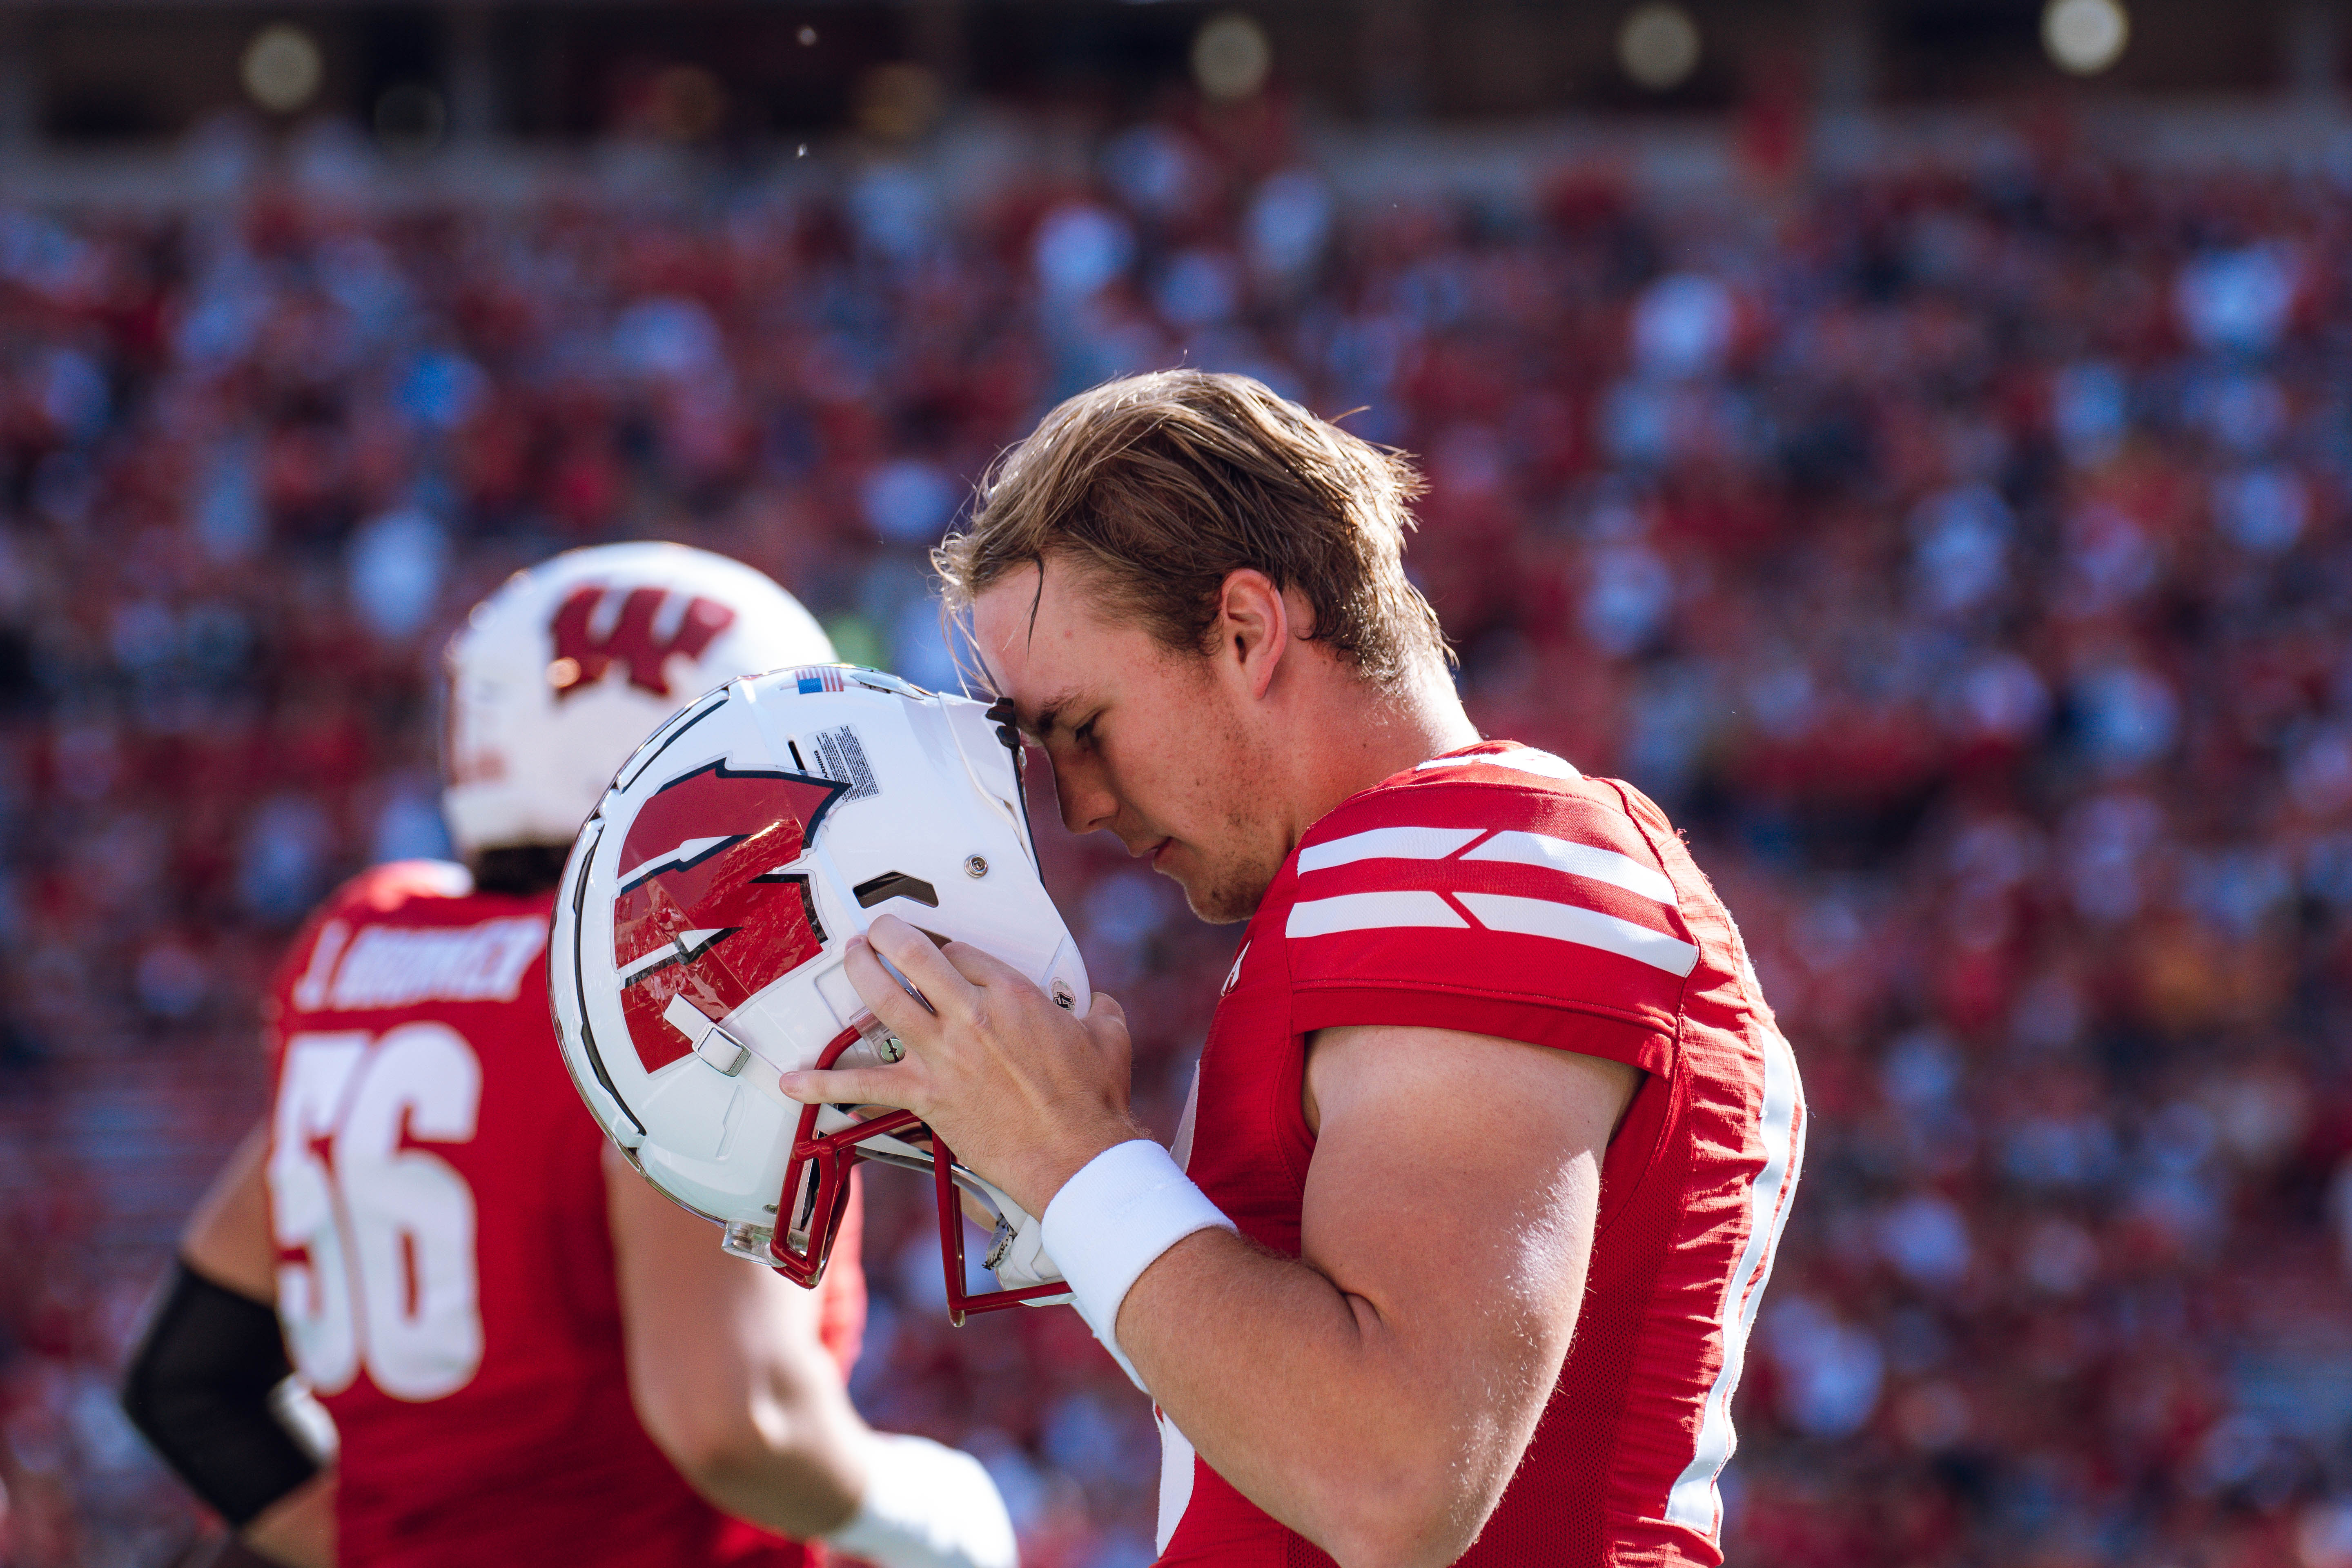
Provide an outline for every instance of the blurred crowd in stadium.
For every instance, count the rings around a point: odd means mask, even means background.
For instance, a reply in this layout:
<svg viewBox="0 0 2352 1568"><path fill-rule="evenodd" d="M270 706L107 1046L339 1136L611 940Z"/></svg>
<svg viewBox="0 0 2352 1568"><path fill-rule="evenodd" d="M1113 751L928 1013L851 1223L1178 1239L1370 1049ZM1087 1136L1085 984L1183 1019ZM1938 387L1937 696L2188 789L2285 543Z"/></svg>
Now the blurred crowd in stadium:
<svg viewBox="0 0 2352 1568"><path fill-rule="evenodd" d="M1835 183L1755 182L1666 203L1587 169L1526 199L1347 201L1279 142L1171 120L1107 137L1091 162L955 206L916 173L883 163L766 192L379 208L285 184L206 216L0 214L0 1561L152 1562L194 1518L111 1407L116 1361L180 1213L263 1098L254 999L280 944L332 880L373 859L436 852L436 654L454 616L508 571L571 542L666 536L740 555L802 595L850 658L951 684L924 559L980 470L1051 401L1117 372L1181 363L1245 372L1423 459L1430 485L1412 559L1457 642L1476 720L1647 789L1685 826L1727 896L1804 1068L1816 1117L1805 1189L1749 1358L1731 1494L1733 1561L1748 1566L2352 1563L2352 1331L2343 1311L2352 1166L2352 404L2351 193L2288 176L2154 174L2056 153ZM970 1447L994 1468L1039 1568L1127 1568L1149 1561L1157 1460L1147 1409L1068 1312L1013 1312L949 1330L914 1182L869 1178L876 1318L854 1388L873 1420ZM1048 872L1097 974L1137 1021L1139 1101L1166 1136L1236 934L1191 922L1172 888L1047 827Z"/></svg>

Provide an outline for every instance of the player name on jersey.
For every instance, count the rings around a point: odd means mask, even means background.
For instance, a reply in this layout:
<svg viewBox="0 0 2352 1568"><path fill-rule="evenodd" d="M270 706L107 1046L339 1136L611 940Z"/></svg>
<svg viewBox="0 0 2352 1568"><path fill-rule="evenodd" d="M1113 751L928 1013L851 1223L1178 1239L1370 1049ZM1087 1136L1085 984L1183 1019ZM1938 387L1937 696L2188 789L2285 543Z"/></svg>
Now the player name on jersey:
<svg viewBox="0 0 2352 1568"><path fill-rule="evenodd" d="M292 996L296 1005L305 1012L352 1012L407 1006L428 1002L501 1002L513 1000L524 976L547 941L547 923L533 918L507 917L455 928L424 928L368 924L353 929L341 920L326 921Z"/></svg>

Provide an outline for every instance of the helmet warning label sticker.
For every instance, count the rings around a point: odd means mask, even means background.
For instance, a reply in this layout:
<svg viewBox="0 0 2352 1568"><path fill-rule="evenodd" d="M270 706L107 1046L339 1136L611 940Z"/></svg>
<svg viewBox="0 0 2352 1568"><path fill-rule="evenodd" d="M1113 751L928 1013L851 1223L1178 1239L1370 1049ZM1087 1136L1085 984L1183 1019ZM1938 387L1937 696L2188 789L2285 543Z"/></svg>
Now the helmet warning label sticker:
<svg viewBox="0 0 2352 1568"><path fill-rule="evenodd" d="M851 727L845 725L807 737L815 755L814 772L824 778L849 786L841 799L855 802L879 795L878 785L858 738Z"/></svg>

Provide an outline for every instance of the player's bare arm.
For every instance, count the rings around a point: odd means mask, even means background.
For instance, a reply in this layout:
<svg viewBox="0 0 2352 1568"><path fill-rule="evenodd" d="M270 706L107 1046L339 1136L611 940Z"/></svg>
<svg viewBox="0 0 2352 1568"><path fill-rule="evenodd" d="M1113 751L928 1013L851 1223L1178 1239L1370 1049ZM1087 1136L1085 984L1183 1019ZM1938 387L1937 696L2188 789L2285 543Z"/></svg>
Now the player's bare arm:
<svg viewBox="0 0 2352 1568"><path fill-rule="evenodd" d="M270 1229L264 1170L269 1129L258 1124L241 1142L193 1215L179 1246L180 1263L205 1285L235 1294L262 1311L274 1311L276 1251ZM335 1562L334 1472L329 1466L268 1504L237 1530L238 1537L247 1547L290 1568L331 1568ZM236 1381L234 1363L214 1356L208 1367L191 1368L194 1379L222 1384ZM266 1444L273 1435L258 1423L276 1421L265 1405L247 1409L245 1418ZM250 1405L249 1394L224 1389L218 1396L224 1402L243 1399Z"/></svg>
<svg viewBox="0 0 2352 1568"><path fill-rule="evenodd" d="M849 1405L839 1372L820 1342L817 1293L794 1288L771 1271L748 1267L711 1247L709 1225L656 1192L608 1144L604 1161L632 1399L648 1435L704 1497L729 1513L803 1541L824 1535L851 1519L863 1489L870 1436Z"/></svg>
<svg viewBox="0 0 2352 1568"><path fill-rule="evenodd" d="M632 1402L648 1435L698 1492L720 1510L798 1540L828 1540L851 1555L881 1563L1010 1564L1015 1560L1011 1525L986 1474L973 1458L920 1437L872 1431L856 1414L821 1332L822 1297L711 1247L709 1226L657 1192L609 1144L603 1156Z"/></svg>
<svg viewBox="0 0 2352 1568"><path fill-rule="evenodd" d="M256 1125L241 1142L190 1218L180 1243L180 1258L215 1282L265 1303L274 1299L277 1256L269 1226L265 1171L269 1132L266 1123Z"/></svg>
<svg viewBox="0 0 2352 1568"><path fill-rule="evenodd" d="M1584 1288L1603 1147L1640 1075L1621 1064L1458 1031L1350 1026L1321 1032L1308 1055L1309 1121L1319 1132L1307 1183L1301 1258L1275 1258L1223 1230L1202 1230L1164 1255L1135 1282L1119 1314L1119 1341L1171 1416L1205 1458L1255 1501L1346 1563L1452 1563L1475 1538L1523 1452L1568 1352ZM1504 1120L1545 1157L1532 1160L1496 1131Z"/></svg>

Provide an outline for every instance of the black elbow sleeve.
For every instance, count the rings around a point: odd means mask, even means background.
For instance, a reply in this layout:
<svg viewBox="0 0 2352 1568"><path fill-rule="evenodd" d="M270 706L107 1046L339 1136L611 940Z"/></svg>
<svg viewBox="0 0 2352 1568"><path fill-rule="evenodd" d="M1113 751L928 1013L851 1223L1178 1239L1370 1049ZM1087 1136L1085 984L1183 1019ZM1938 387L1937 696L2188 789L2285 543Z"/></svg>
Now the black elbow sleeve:
<svg viewBox="0 0 2352 1568"><path fill-rule="evenodd" d="M131 1358L121 1402L131 1421L194 1492L238 1529L316 1474L318 1468L270 1410L270 1394L291 1372L277 1315L271 1307L226 1289L176 1262L172 1280L147 1333Z"/></svg>

